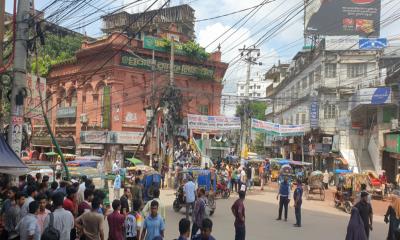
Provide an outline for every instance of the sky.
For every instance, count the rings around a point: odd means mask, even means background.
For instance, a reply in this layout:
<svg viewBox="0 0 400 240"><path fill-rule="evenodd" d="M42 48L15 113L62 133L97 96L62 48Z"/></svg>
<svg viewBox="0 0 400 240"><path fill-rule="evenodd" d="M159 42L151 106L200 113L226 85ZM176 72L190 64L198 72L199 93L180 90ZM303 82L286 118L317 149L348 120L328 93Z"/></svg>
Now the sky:
<svg viewBox="0 0 400 240"><path fill-rule="evenodd" d="M195 26L196 41L210 52L215 51L218 45L221 44L222 60L230 64L224 80L223 94L234 95L236 91L236 85L238 81L246 81L246 64L239 57L239 49L245 45L250 46L254 44L275 25L281 22L283 18L293 16L287 14L289 10L293 9L300 12L289 23L281 28L277 33L258 46L261 52L258 62L262 62L262 66L252 66L252 78L259 78L272 66L280 61L287 64L304 45L303 32L303 13L300 5L304 0L172 0L170 5L177 5L183 3L191 5L195 10L196 20L213 17L256 6L263 2L267 2L261 7L252 9L232 15L208 21L197 22ZM118 6L131 3L138 0L99 0L93 2L92 6L84 7L70 19L59 21L61 25L95 37L101 36L101 20L96 21L100 16L115 10ZM398 21L381 26L381 36L394 40L400 40L400 21ZM381 20L390 17L395 17L400 8L397 0L382 0ZM153 1L147 0L142 0L140 5L134 4L129 8L124 10L130 12L144 11ZM229 101L224 108L226 115L233 115L235 107L235 102ZM42 9L54 0L39 0L36 6L37 9ZM12 12L12 0L6 0L6 10ZM153 7L154 9L161 6L166 0L160 0ZM47 16L58 9L48 8ZM89 12L97 11L97 14L86 16ZM219 40L215 39L227 31ZM241 23L237 21L247 16ZM81 27L93 21L95 22L87 26Z"/></svg>

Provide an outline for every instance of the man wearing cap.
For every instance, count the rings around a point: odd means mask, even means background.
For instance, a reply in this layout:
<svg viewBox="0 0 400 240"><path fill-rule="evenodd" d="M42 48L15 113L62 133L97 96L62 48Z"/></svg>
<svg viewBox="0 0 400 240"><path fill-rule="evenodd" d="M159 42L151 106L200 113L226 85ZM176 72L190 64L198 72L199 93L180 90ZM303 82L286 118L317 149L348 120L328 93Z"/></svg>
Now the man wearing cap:
<svg viewBox="0 0 400 240"><path fill-rule="evenodd" d="M364 224L364 228L367 236L368 239L370 230L372 231L373 213L372 209L371 204L368 203L368 192L361 192L361 200L353 207L356 207L359 211L359 213Z"/></svg>
<svg viewBox="0 0 400 240"><path fill-rule="evenodd" d="M303 194L302 183L300 179L298 179L297 182L297 186L295 190L293 195L295 212L296 222L296 224L294 224L294 227L301 227L301 214L302 196Z"/></svg>

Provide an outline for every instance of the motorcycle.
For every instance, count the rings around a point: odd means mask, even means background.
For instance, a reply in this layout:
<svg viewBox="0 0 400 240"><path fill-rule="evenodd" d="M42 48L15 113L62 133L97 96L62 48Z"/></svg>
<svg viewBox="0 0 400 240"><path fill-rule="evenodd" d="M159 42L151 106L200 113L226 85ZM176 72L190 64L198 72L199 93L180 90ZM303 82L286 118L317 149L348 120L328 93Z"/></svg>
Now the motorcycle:
<svg viewBox="0 0 400 240"><path fill-rule="evenodd" d="M217 183L216 190L216 196L220 196L224 199L225 199L229 198L230 194L230 190L227 185L226 182L222 181L224 182Z"/></svg>
<svg viewBox="0 0 400 240"><path fill-rule="evenodd" d="M175 195L175 199L173 202L173 208L175 212L179 212L183 207L186 207L186 202L183 190L183 186L180 186L176 192ZM206 199L206 212L207 216L211 216L214 214L216 206L214 199L212 196L213 195L208 195ZM189 212L191 214L193 209L190 209Z"/></svg>
<svg viewBox="0 0 400 240"><path fill-rule="evenodd" d="M351 212L352 206L353 208L352 198L349 192L336 192L338 193L334 193L334 197L335 205L336 208L342 208L345 212L350 214Z"/></svg>

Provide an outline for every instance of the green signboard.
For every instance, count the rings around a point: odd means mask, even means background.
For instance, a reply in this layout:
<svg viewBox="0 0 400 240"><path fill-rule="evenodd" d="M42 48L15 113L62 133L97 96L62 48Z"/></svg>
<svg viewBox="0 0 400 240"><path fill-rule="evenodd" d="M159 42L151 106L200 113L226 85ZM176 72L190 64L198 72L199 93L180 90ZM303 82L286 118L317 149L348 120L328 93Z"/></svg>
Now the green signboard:
<svg viewBox="0 0 400 240"><path fill-rule="evenodd" d="M111 87L109 86L105 86L103 90L103 128L109 129L110 128L110 124L111 106Z"/></svg>
<svg viewBox="0 0 400 240"><path fill-rule="evenodd" d="M213 79L214 74L214 70L212 69L194 65L175 63L174 66L174 73L176 74L192 76L202 78L209 79ZM139 58L135 56L131 55L127 53L122 53L121 60L121 65L131 67L136 67L151 70L152 63L152 59L148 58L148 59ZM170 68L170 63L156 60L156 71L169 72Z"/></svg>
<svg viewBox="0 0 400 240"><path fill-rule="evenodd" d="M150 36L145 36L144 39L143 44L143 48L148 49L154 50L155 51L166 52L170 52L170 48L171 47L167 46L167 42L163 39ZM183 50L183 45L179 43L174 43L174 53L178 55L185 55L185 53Z"/></svg>
<svg viewBox="0 0 400 240"><path fill-rule="evenodd" d="M400 135L398 134L386 134L385 137L385 150L388 152L396 153L400 153Z"/></svg>

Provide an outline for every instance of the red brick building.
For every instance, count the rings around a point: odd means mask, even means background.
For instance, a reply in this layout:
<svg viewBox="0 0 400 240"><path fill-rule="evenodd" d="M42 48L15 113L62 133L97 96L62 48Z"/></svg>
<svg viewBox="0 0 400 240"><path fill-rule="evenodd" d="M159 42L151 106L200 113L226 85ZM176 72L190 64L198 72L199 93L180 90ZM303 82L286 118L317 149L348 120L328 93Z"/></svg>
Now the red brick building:
<svg viewBox="0 0 400 240"><path fill-rule="evenodd" d="M154 86L156 101L169 82L169 70L170 52L154 50L156 64L154 76L151 70L153 50L144 47L144 41L133 39L126 47L125 44L130 40L124 34L114 33L103 39L91 43L85 42L77 53L75 59L53 67L47 79L46 96L50 96L46 105L53 130L64 151L85 155L93 154L101 156L105 153L109 159L121 158L136 149L147 123L146 110L150 108L152 101L152 91ZM207 61L200 62L188 56L175 54L175 84L183 93L183 117L188 113L210 115L220 115L220 99L223 86L221 82L228 67L226 63L221 62L221 52L217 51L211 54ZM40 121L32 120L33 129L32 146L41 151L47 151L51 144L44 124ZM146 147L143 155L148 151Z"/></svg>

